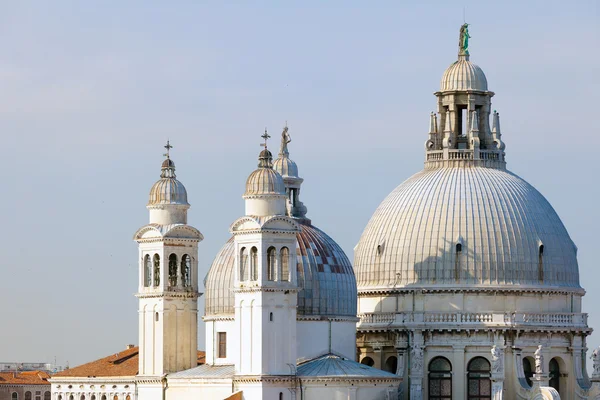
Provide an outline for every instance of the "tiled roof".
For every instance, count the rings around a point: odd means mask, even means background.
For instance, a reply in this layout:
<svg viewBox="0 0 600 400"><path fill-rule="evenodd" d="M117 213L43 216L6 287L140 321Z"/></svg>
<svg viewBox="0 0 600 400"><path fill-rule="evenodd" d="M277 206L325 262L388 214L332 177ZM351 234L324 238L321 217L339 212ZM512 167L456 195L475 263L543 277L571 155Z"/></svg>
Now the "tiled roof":
<svg viewBox="0 0 600 400"><path fill-rule="evenodd" d="M51 377L48 373L41 371L26 371L24 372L19 372L15 374L14 372L0 372L0 385L51 385L47 380Z"/></svg>
<svg viewBox="0 0 600 400"><path fill-rule="evenodd" d="M226 398L223 400L243 400L243 391L239 391Z"/></svg>
<svg viewBox="0 0 600 400"><path fill-rule="evenodd" d="M139 347L133 347L101 359L72 368L53 375L53 377L107 377L130 376L134 376L138 374L139 353ZM197 361L199 365L205 362L205 351L198 351L198 359Z"/></svg>

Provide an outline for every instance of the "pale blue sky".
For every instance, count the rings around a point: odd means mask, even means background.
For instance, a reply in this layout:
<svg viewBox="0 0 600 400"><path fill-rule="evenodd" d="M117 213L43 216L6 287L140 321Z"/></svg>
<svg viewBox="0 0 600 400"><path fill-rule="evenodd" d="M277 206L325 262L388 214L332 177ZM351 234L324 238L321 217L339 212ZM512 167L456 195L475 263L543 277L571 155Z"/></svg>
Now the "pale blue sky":
<svg viewBox="0 0 600 400"><path fill-rule="evenodd" d="M500 112L509 169L526 179L549 198L579 249L581 283L588 291L583 303L592 327L600 328L598 259L598 156L599 152L598 103L600 61L599 14L597 1L457 2L358 2L211 2L107 1L99 3L68 1L40 2L21 1L0 3L0 127L4 157L3 187L0 203L4 228L0 232L0 303L0 360L53 361L73 366L124 349L127 343L137 343L137 249L131 235L147 221L147 191L158 177L165 139L171 138L178 176L187 187L192 208L189 221L206 236L199 249L200 277L205 275L215 254L229 236L228 225L243 213L242 194L246 177L254 168L264 126L277 135L287 119L293 139L289 149L305 180L302 196L313 222L340 243L350 258L369 216L392 189L421 168L428 121L443 70L456 59L458 30L463 20L463 4L471 32L471 60L483 68L494 96L492 106ZM600 346L600 332L590 337L588 347Z"/></svg>

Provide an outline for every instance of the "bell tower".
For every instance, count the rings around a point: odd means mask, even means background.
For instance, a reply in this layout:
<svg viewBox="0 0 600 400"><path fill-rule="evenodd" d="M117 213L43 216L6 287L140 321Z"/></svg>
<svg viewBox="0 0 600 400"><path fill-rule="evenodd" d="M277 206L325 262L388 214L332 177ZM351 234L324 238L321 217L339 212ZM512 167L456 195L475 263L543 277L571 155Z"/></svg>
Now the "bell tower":
<svg viewBox="0 0 600 400"><path fill-rule="evenodd" d="M191 368L197 366L197 302L198 294L197 262L198 244L203 238L202 234L195 228L187 224L187 211L190 206L187 200L187 193L183 184L176 179L174 162L170 158L171 145L167 141L165 159L162 164L160 178L151 188L147 207L150 215L149 224L142 227L134 234L134 239L139 245L139 273L138 292L136 296L139 300L139 378L157 378L169 373ZM148 392L148 397L156 397Z"/></svg>
<svg viewBox="0 0 600 400"><path fill-rule="evenodd" d="M296 221L286 215L286 204L287 198L285 185L282 176L272 168L272 155L266 147L266 140L269 136L265 133L265 149L260 153L258 168L248 176L244 198L246 205L246 216L241 217L232 224L230 230L234 236L235 254L235 277L234 282L235 304L235 331L238 336L239 349L236 353L236 375L291 375L291 370L296 364L296 313L298 285L296 274L296 234L300 231L300 227Z"/></svg>

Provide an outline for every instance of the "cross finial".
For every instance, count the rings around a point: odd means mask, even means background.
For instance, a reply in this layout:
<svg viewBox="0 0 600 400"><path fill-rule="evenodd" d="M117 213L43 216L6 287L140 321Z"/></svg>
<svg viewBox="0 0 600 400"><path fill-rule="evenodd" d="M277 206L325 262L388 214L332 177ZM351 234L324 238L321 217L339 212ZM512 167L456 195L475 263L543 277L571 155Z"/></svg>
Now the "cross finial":
<svg viewBox="0 0 600 400"><path fill-rule="evenodd" d="M168 160L170 157L170 149L174 147L171 145L169 140L167 140L167 144L163 147L167 149L167 152L164 154L163 155L167 157Z"/></svg>
<svg viewBox="0 0 600 400"><path fill-rule="evenodd" d="M266 149L267 149L267 141L271 136L267 133L267 129L265 127L265 131L263 135L260 136L265 140L264 144L260 144Z"/></svg>

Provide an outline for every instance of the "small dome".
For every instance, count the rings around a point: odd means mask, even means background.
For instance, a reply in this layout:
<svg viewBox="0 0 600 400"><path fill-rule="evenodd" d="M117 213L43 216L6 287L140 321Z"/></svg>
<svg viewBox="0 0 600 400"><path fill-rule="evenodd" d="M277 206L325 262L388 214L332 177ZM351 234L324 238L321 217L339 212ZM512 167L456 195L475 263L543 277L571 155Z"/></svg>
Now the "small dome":
<svg viewBox="0 0 600 400"><path fill-rule="evenodd" d="M183 184L175 178L162 178L151 187L148 206L157 205L171 204L180 205L189 205L187 198L187 192Z"/></svg>
<svg viewBox="0 0 600 400"><path fill-rule="evenodd" d="M357 292L355 276L350 262L343 251L335 241L322 231L305 221L300 221L302 230L297 235L297 261L298 283L301 289L298 293L297 314L305 316L356 316ZM235 249L233 236L228 241L216 256L204 281L206 289L205 298L205 315L234 315L234 294L231 289L234 283Z"/></svg>
<svg viewBox="0 0 600 400"><path fill-rule="evenodd" d="M175 168L175 165L173 161L169 158L168 158L164 160L161 166L161 168Z"/></svg>
<svg viewBox="0 0 600 400"><path fill-rule="evenodd" d="M441 80L441 91L471 90L484 91L488 90L487 80L485 75L481 68L468 60L468 56L459 56L459 60L455 62L449 67L445 71Z"/></svg>
<svg viewBox="0 0 600 400"><path fill-rule="evenodd" d="M289 177L298 178L298 168L295 162L287 157L280 157L274 161L273 165L273 169L284 177Z"/></svg>

